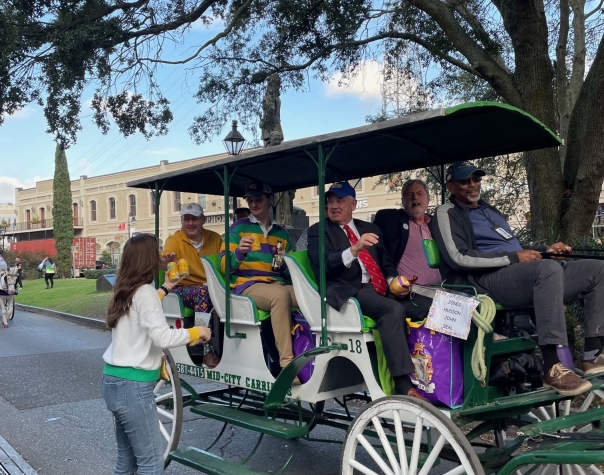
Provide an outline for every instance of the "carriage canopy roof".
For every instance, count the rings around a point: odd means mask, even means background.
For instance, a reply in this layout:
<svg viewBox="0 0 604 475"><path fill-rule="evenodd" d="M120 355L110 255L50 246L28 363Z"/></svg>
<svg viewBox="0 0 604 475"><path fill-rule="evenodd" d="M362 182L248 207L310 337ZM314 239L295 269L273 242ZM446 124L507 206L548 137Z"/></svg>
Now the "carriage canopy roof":
<svg viewBox="0 0 604 475"><path fill-rule="evenodd" d="M175 191L220 195L224 193L223 185L216 172L221 175L226 164L230 175L235 171L229 191L232 196L241 196L251 180L261 180L269 183L275 192L317 185L317 167L313 160L321 146L326 157L331 153L325 172L326 183L415 169L473 159L558 146L562 141L541 122L520 109L495 102L475 102L413 114L390 120L323 135L285 142L278 146L251 150L238 155L127 183L129 187L154 188L157 183L160 189Z"/></svg>

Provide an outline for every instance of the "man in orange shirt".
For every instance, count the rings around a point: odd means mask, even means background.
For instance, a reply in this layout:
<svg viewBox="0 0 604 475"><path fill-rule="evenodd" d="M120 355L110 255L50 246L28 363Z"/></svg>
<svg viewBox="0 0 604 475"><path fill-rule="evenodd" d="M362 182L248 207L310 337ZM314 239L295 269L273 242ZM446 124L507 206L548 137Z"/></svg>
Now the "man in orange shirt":
<svg viewBox="0 0 604 475"><path fill-rule="evenodd" d="M205 220L203 209L198 203L190 203L182 206L181 217L182 228L167 238L161 255L166 256L169 261L177 261L183 258L187 260L189 265L189 276L181 280L178 286L174 287L172 291L180 295L185 306L194 309L196 313L211 313L213 308L207 286L207 278L200 257L219 253L222 242L220 235L204 228ZM203 351L203 364L210 368L214 368L219 363L220 359L214 352L212 344L208 342L199 350L200 345L187 348L191 357L200 356L198 352ZM185 328L194 326L194 319L185 319Z"/></svg>

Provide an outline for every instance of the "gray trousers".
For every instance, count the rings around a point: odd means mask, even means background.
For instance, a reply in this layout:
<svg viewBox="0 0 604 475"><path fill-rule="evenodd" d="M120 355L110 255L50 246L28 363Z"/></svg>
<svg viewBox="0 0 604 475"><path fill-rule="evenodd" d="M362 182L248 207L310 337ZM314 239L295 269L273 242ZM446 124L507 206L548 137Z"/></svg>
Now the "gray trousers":
<svg viewBox="0 0 604 475"><path fill-rule="evenodd" d="M489 294L497 303L513 309L534 306L539 344L567 344L566 324L563 305L579 295L583 294L585 309L585 337L604 336L604 261L590 260L568 261L565 267L555 260L545 259L523 263L514 264L483 275L477 278L478 284L488 290Z"/></svg>

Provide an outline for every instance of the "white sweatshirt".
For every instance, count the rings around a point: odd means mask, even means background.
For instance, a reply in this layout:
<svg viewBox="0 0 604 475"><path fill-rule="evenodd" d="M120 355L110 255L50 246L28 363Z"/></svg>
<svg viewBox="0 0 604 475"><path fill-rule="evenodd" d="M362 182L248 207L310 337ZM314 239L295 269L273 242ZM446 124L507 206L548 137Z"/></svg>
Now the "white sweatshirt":
<svg viewBox="0 0 604 475"><path fill-rule="evenodd" d="M103 355L104 361L110 365L122 367L129 367L146 370L155 370L161 366L162 348L170 348L185 345L191 340L191 332L186 329L173 329L167 324L156 289L151 284L144 284L136 291L128 314L121 317L112 332L112 343Z"/></svg>

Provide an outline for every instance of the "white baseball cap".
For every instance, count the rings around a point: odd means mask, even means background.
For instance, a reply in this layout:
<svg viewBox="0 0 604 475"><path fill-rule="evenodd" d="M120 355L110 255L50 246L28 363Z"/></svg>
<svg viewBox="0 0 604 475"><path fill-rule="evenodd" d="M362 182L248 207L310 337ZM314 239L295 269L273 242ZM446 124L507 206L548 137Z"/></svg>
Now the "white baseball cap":
<svg viewBox="0 0 604 475"><path fill-rule="evenodd" d="M204 215L204 211L202 207L198 204L196 203L188 203L181 208L181 212L180 215L181 217L185 215L191 215L197 217L202 216Z"/></svg>

